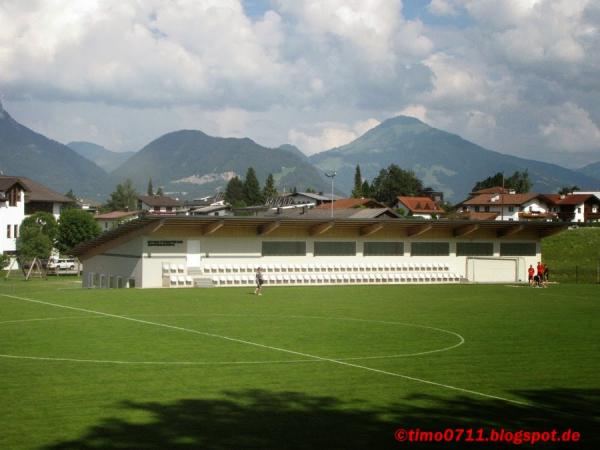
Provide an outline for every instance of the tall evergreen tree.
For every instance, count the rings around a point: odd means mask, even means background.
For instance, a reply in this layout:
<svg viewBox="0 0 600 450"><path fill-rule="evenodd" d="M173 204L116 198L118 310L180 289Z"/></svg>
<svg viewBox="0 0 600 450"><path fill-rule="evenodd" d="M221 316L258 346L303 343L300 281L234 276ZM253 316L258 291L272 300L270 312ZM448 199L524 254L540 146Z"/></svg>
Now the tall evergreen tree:
<svg viewBox="0 0 600 450"><path fill-rule="evenodd" d="M153 178L149 178L147 189L147 195L149 196L153 196L154 194L152 179Z"/></svg>
<svg viewBox="0 0 600 450"><path fill-rule="evenodd" d="M245 206L244 197L244 183L236 176L229 180L226 188L225 197L226 202L233 206L237 206L243 202Z"/></svg>
<svg viewBox="0 0 600 450"><path fill-rule="evenodd" d="M249 167L247 170L246 177L244 183L244 200L247 205L260 205L264 203L263 195L261 191L260 184L257 178L256 173L253 167Z"/></svg>
<svg viewBox="0 0 600 450"><path fill-rule="evenodd" d="M276 197L277 197L278 193L275 186L274 176L270 173L267 178L266 181L263 191L263 196L265 201L267 201Z"/></svg>
<svg viewBox="0 0 600 450"><path fill-rule="evenodd" d="M368 198L373 196L372 192L372 189L367 179L362 183L361 190L363 197Z"/></svg>
<svg viewBox="0 0 600 450"><path fill-rule="evenodd" d="M358 164L356 167L354 179L354 188L352 191L352 197L355 198L361 198L365 196L365 195L362 190L363 184L360 167Z"/></svg>

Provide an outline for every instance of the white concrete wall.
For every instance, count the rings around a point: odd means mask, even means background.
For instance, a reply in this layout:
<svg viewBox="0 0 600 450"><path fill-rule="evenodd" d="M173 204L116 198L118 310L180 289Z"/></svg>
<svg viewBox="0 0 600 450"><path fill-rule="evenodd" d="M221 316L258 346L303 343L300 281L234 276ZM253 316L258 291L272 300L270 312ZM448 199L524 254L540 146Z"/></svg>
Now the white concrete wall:
<svg viewBox="0 0 600 450"><path fill-rule="evenodd" d="M25 217L24 210L25 199L23 191L21 191L20 198L17 202L16 206L9 206L9 201L0 202L0 253L7 251L16 251L16 239L14 235L14 226L16 225L20 228L21 223ZM7 225L10 225L10 238L7 237Z"/></svg>
<svg viewBox="0 0 600 450"><path fill-rule="evenodd" d="M106 279L113 277L122 277L125 286L129 279L135 279L135 287L142 287L144 275L143 271L142 238L138 237L126 243L111 249L103 253L84 260L82 278L83 287L100 287L91 285L91 275L97 274L102 276Z"/></svg>
<svg viewBox="0 0 600 450"><path fill-rule="evenodd" d="M342 266L368 264L441 264L447 267L445 271L476 282L526 282L528 264L536 265L541 258L539 240L499 240L491 237L475 239L438 237L416 238L338 236L334 237L307 237L303 234L271 237L251 236L219 236L165 234L140 237L128 243L109 250L84 262L84 286L88 286L89 273L100 273L106 276L120 276L124 279L135 278L137 287L150 288L162 288L164 275L163 264L183 268L176 274L185 276L191 274L186 265L187 239L200 240L201 267L209 266L258 265L263 266L300 265L305 264ZM267 241L306 241L307 256L277 256L261 257L262 240ZM472 263L473 257L456 256L456 242L494 242L494 257L485 257L486 263ZM314 256L314 241L356 241L356 256ZM363 247L365 241L377 241L404 242L404 256L363 256ZM411 256L411 243L424 241L431 242L437 241L450 243L450 254L446 256ZM500 257L500 242L536 242L536 255L523 257ZM512 277L506 277L506 266L512 264L514 268ZM495 260L498 264L496 274L493 269ZM205 276L196 271L193 276ZM482 271L483 266L490 267Z"/></svg>

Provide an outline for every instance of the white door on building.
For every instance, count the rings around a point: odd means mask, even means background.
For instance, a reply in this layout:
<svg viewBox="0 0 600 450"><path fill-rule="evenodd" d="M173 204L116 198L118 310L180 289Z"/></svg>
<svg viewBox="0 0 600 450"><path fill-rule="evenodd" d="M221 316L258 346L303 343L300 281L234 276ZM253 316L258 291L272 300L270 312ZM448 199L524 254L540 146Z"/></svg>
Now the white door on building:
<svg viewBox="0 0 600 450"><path fill-rule="evenodd" d="M200 244L200 240L187 240L187 252L186 257L187 267L200 267L201 263Z"/></svg>

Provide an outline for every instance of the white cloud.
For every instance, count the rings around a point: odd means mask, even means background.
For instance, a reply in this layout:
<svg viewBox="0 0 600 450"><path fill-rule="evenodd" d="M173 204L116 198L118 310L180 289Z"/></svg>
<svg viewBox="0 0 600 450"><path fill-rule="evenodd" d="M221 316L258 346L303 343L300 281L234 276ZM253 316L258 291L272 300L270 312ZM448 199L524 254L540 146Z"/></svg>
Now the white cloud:
<svg viewBox="0 0 600 450"><path fill-rule="evenodd" d="M402 0L272 0L262 16L247 17L241 0L49 0L41 1L0 0L0 93L4 94L6 108L24 123L63 141L86 138L117 149L136 149L162 133L181 128L197 128L214 135L249 136L261 144L276 146L288 140L311 153L347 143L378 122L372 116L382 120L400 111L491 148L522 156L539 157L539 148L548 148L554 161L570 163L578 152L595 148L600 111L600 4L593 0L433 0L423 6L423 20L404 18ZM442 27L432 15L444 16Z"/></svg>
<svg viewBox="0 0 600 450"><path fill-rule="evenodd" d="M442 16L452 16L457 14L457 3L453 0L431 0L427 8L429 12L435 15Z"/></svg>
<svg viewBox="0 0 600 450"><path fill-rule="evenodd" d="M315 153L344 145L349 143L356 139L369 130L380 124L378 120L371 118L366 120L357 122L350 126L342 123L328 123L318 124L312 127L313 131L311 132L300 131L295 129L289 131L288 138L291 143L299 148L305 153L310 155Z"/></svg>
<svg viewBox="0 0 600 450"><path fill-rule="evenodd" d="M412 104L397 113L397 115L403 115L417 118L418 119L425 123L429 123L429 119L427 115L427 109L424 105L420 104Z"/></svg>
<svg viewBox="0 0 600 450"><path fill-rule="evenodd" d="M562 105L556 108L552 111L552 117L539 126L539 130L541 134L545 139L548 146L557 150L563 150L569 152L596 150L600 151L600 129L597 124L592 121L588 112L576 105L570 102Z"/></svg>

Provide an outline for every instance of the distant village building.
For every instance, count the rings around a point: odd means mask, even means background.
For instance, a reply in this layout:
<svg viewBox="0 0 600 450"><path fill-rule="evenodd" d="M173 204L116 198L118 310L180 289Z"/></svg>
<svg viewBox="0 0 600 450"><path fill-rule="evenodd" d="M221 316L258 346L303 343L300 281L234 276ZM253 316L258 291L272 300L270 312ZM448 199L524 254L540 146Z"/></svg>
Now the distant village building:
<svg viewBox="0 0 600 450"><path fill-rule="evenodd" d="M558 220L568 222L594 222L600 220L600 198L592 193L576 193L564 195L554 194L523 193L517 194L514 190L510 190L500 187L494 187L472 192L470 198L458 204L458 212L463 218L471 220L499 220L516 221L543 220L547 221Z"/></svg>
<svg viewBox="0 0 600 450"><path fill-rule="evenodd" d="M73 204L73 200L45 186L26 177L0 175L0 253L14 253L16 249L16 241L19 236L20 226L24 218L37 212L47 212L53 214L57 220L64 205Z"/></svg>
<svg viewBox="0 0 600 450"><path fill-rule="evenodd" d="M19 233L19 228L21 223L25 217L25 193L28 188L16 177L0 177L0 253L14 253L16 249L16 243Z"/></svg>
<svg viewBox="0 0 600 450"><path fill-rule="evenodd" d="M554 194L544 194L540 196L546 203L551 210L561 221L572 222L595 222L600 221L600 198L594 194L578 193L564 195Z"/></svg>
<svg viewBox="0 0 600 450"><path fill-rule="evenodd" d="M398 210L402 211L404 215L408 215L416 217L420 217L426 219L431 219L434 217L439 217L445 215L445 211L441 208L438 205L432 198L425 196L418 197L412 196L398 196L397 201L394 207Z"/></svg>
<svg viewBox="0 0 600 450"><path fill-rule="evenodd" d="M147 213L155 215L175 215L182 204L179 200L166 196L154 195L152 196L138 196L138 210Z"/></svg>
<svg viewBox="0 0 600 450"><path fill-rule="evenodd" d="M98 223L102 231L104 232L112 230L125 223L131 220L133 220L139 217L139 211L113 211L111 212L95 215L94 218Z"/></svg>

